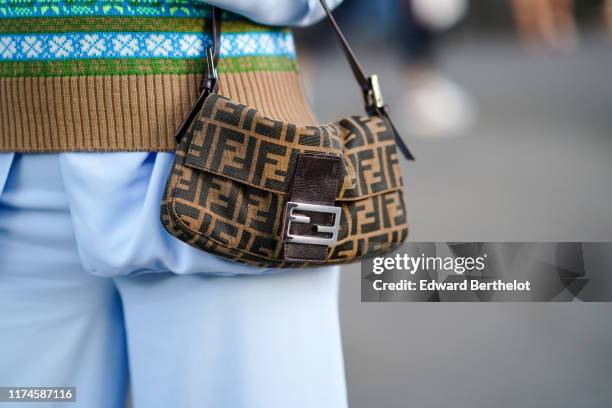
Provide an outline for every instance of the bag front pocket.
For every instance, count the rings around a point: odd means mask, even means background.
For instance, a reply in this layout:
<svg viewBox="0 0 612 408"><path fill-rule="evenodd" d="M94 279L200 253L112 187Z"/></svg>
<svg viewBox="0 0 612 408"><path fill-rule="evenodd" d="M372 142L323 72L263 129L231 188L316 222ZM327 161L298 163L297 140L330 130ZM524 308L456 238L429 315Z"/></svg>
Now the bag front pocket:
<svg viewBox="0 0 612 408"><path fill-rule="evenodd" d="M404 240L407 234L406 221L395 143L381 118L350 118L333 125L300 127L266 118L254 109L230 101L217 95L210 95L180 147L167 185L161 219L172 234L196 247L233 259L262 266L304 266L299 263L285 261L282 255L283 231L295 165L301 153L316 153L340 157L343 167L335 205L342 209L337 242L328 248L326 263L343 263L390 249L393 245Z"/></svg>

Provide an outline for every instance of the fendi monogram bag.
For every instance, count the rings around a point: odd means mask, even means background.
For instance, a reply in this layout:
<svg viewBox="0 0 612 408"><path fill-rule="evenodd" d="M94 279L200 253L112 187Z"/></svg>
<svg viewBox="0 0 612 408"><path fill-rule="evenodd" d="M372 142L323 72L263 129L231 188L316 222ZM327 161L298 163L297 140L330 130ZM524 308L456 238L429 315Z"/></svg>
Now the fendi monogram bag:
<svg viewBox="0 0 612 408"><path fill-rule="evenodd" d="M170 234L199 249L240 262L266 267L294 267L353 262L360 258L389 251L406 238L408 229L397 150L397 146L408 160L413 158L389 119L387 108L382 102L376 76L365 76L325 3L320 0L334 27L365 98L367 115L346 118L334 123L320 126L300 126L266 117L253 108L236 103L216 93L220 15L218 9L213 10L213 47L207 50L207 70L199 99L177 133L177 151L161 204L161 221Z"/></svg>

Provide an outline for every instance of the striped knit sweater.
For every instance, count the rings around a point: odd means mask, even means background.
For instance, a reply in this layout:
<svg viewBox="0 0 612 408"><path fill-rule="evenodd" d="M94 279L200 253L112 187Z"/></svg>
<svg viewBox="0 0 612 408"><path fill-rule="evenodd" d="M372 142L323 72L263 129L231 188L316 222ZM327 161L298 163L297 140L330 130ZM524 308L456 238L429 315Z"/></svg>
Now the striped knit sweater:
<svg viewBox="0 0 612 408"><path fill-rule="evenodd" d="M203 66L204 49L211 43L204 23L211 12L209 6L189 0L0 0L0 151L168 151L174 148L172 134L195 99ZM313 122L299 83L292 35L288 30L257 25L230 13L224 13L220 63L221 93L240 102L254 106L270 116L295 122Z"/></svg>

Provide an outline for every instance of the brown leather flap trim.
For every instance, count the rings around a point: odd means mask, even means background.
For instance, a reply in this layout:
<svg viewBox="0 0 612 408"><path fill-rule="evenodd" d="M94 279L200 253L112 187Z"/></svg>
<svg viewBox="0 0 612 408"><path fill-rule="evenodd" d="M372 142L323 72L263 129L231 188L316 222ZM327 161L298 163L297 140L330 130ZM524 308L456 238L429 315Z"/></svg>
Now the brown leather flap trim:
<svg viewBox="0 0 612 408"><path fill-rule="evenodd" d="M355 117L344 119L334 124L318 126L300 126L267 118L254 109L231 101L219 95L212 95L206 101L201 112L190 130L193 134L185 163L188 167L216 174L264 190L285 195L290 193L293 170L300 153L308 152L334 155L342 158L344 173L338 188L337 200L355 200L401 188L400 171L394 137L383 119L375 117Z"/></svg>
<svg viewBox="0 0 612 408"><path fill-rule="evenodd" d="M338 156L305 153L299 156L293 179L290 200L295 203L301 203L324 206L334 206L339 179L342 172L342 162ZM289 216L285 208L282 238L284 242L283 256L286 261L311 262L324 262L327 258L330 245L319 245L308 243L294 242L288 239L287 233L304 236L308 239L319 238L329 234L316 231L316 226L329 226L335 222L333 214L312 212L308 214L308 223L288 223ZM337 215L341 219L341 212Z"/></svg>

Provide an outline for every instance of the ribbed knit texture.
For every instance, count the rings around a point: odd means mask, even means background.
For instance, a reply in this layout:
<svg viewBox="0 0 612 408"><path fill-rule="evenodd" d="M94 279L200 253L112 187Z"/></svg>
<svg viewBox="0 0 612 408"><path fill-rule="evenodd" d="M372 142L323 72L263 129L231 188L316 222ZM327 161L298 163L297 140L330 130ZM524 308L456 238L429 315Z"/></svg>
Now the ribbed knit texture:
<svg viewBox="0 0 612 408"><path fill-rule="evenodd" d="M79 9L72 3L55 0L24 2L0 0L0 151L43 152L78 151L169 151L174 149L173 134L196 99L202 71L204 50L211 39L202 31L209 8L182 0L142 3L142 7L117 9L118 1L102 0L84 3ZM261 26L225 13L219 69L221 81L220 93L238 102L255 107L269 117L300 124L313 124L314 119L300 84L291 34L286 30ZM51 11L40 4L59 6Z"/></svg>
<svg viewBox="0 0 612 408"><path fill-rule="evenodd" d="M193 103L200 81L200 75L144 75L77 77L0 78L0 151L40 152L45 151L168 151L175 149L173 134ZM313 116L305 99L297 74L292 72L252 72L248 73L229 73L222 76L220 93L238 102L255 107L270 117L294 123L314 124Z"/></svg>

